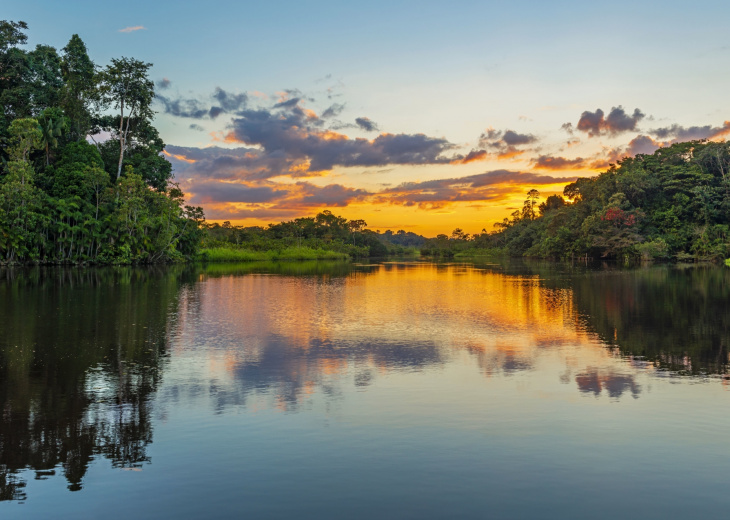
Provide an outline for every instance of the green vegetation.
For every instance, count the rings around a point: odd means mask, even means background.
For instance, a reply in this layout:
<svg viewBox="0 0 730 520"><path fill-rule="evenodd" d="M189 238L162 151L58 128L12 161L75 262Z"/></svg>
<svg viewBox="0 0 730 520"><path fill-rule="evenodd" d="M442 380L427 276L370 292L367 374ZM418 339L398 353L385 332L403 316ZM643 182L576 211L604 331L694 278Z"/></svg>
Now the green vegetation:
<svg viewBox="0 0 730 520"><path fill-rule="evenodd" d="M104 68L93 63L82 40L75 34L60 52L47 44L25 51L27 25L23 22L0 21L0 263L161 263L196 258L202 241L209 261L378 257L417 254L445 257L488 256L524 256L561 259L574 258L721 260L730 257L730 143L698 141L674 144L650 154L625 159L596 177L579 179L565 188L563 196L553 194L541 203L538 190L530 190L522 208L498 225L499 230L468 235L458 228L451 234L428 239L406 231L380 233L367 229L365 220L348 220L325 210L317 215L262 227L233 226L229 223L205 226L202 208L185 205L182 192L172 180L172 167L162 154L165 144L152 124L154 85L147 75L152 64L129 58L112 59Z"/></svg>
<svg viewBox="0 0 730 520"><path fill-rule="evenodd" d="M232 225L228 220L221 225L217 223L204 225L206 230L201 257L211 262L228 262L282 260L328 260L354 258L398 256L419 256L419 251L415 246L424 243L426 239L413 233L400 230L396 233L389 231L382 233L367 229L365 220L348 220L326 210L313 217L301 218L277 224L271 224L266 228L258 226L245 227Z"/></svg>
<svg viewBox="0 0 730 520"><path fill-rule="evenodd" d="M147 75L151 64L128 58L114 59L105 67L97 67L89 57L84 42L75 34L60 52L50 46L38 44L34 50L25 50L27 24L0 20L0 263L109 263L116 264L169 262L195 257L202 235L203 209L184 205L183 192L172 182L172 166L161 154L165 146L151 122L154 85Z"/></svg>
<svg viewBox="0 0 730 520"><path fill-rule="evenodd" d="M295 260L343 260L348 258L348 254L330 250L318 249L314 249L306 247L290 247L280 250L255 251L228 247L215 247L201 250L201 255L202 259L212 262L239 262L262 261Z"/></svg>
<svg viewBox="0 0 730 520"><path fill-rule="evenodd" d="M306 260L302 261L268 261L212 263L199 264L198 268L201 275L212 277L231 276L238 276L252 274L277 274L289 276L343 277L352 273L355 268L360 272L368 272L378 269L372 266L365 267L346 260L338 261Z"/></svg>
<svg viewBox="0 0 730 520"><path fill-rule="evenodd" d="M421 249L422 253L449 257L470 255L493 256L499 255L562 259L583 257L627 260L721 260L730 256L730 142L695 141L674 144L658 150L653 154L624 159L596 177L579 179L565 187L564 196L552 195L540 204L538 190L530 190L522 208L500 223L497 232L468 235L457 229L449 236L443 235L427 240Z"/></svg>
<svg viewBox="0 0 730 520"><path fill-rule="evenodd" d="M205 225L207 232L203 242L204 251L210 261L243 261L285 259L299 260L316 259L336 259L360 257L383 257L402 248L393 245L389 248L379 237L378 233L366 229L367 223L363 220L348 220L325 210L314 217L302 218L270 225L266 228L255 226L250 227L234 226L229 223Z"/></svg>

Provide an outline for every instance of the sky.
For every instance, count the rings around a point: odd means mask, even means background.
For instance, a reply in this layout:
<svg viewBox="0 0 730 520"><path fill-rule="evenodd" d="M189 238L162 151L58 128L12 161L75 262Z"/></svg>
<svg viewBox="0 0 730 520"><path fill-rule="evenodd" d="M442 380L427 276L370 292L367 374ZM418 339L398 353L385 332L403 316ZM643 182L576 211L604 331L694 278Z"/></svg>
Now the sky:
<svg viewBox="0 0 730 520"><path fill-rule="evenodd" d="M236 2L134 1L125 2L4 0L1 18L28 22L29 46L43 43L62 49L73 33L79 34L96 64L103 67L112 58L126 56L152 63L151 78L156 82L155 119L176 177L191 204L204 206L207 220L257 226L316 214L325 209L349 219L365 219L371 229L411 231L430 236L460 228L469 234L487 230L522 206L527 190L537 189L543 199L579 177L594 176L624 157L653 152L658 146L694 139L725 139L730 133L730 46L726 26L730 16L730 1L682 1L397 1L345 2L323 1Z"/></svg>

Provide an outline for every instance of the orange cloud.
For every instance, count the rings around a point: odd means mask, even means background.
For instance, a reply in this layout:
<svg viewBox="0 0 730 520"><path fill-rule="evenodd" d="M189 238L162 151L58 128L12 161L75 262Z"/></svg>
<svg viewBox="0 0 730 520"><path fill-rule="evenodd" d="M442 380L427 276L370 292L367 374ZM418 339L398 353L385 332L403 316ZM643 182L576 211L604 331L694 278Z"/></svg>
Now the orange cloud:
<svg viewBox="0 0 730 520"><path fill-rule="evenodd" d="M213 142L219 142L231 144L234 143L240 143L241 141L237 138L233 132L229 132L224 134L223 131L219 131L215 132L210 132L209 134Z"/></svg>
<svg viewBox="0 0 730 520"><path fill-rule="evenodd" d="M163 154L168 157L173 158L186 163L191 164L195 163L196 161L197 160L187 158L183 155L176 154L172 154L165 150L163 150Z"/></svg>
<svg viewBox="0 0 730 520"><path fill-rule="evenodd" d="M708 139L716 142L723 140L724 137L730 136L730 121L724 121L723 127L722 127L715 133Z"/></svg>
<svg viewBox="0 0 730 520"><path fill-rule="evenodd" d="M497 155L498 160L508 160L519 156L524 154L525 152L524 150L520 150L510 147L499 153Z"/></svg>
<svg viewBox="0 0 730 520"><path fill-rule="evenodd" d="M456 159L450 162L452 164L466 164L479 161L487 159L488 153L484 150L472 150L467 156L461 159Z"/></svg>
<svg viewBox="0 0 730 520"><path fill-rule="evenodd" d="M321 132L311 132L311 135L316 136L326 141L345 141L349 139L347 135L336 132L329 130Z"/></svg>

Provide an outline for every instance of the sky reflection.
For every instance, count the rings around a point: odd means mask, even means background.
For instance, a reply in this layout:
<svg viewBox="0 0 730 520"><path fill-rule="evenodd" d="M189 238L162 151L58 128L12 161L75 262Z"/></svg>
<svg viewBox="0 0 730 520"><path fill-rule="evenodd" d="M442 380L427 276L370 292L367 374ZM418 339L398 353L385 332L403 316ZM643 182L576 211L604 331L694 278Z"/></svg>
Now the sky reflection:
<svg viewBox="0 0 730 520"><path fill-rule="evenodd" d="M463 374L478 371L485 379L523 377L538 385L568 384L583 394L616 400L628 395L637 399L643 391L639 380L657 370L652 363L635 363L608 347L577 308L573 286L557 286L538 273L507 274L499 266L441 265L418 263L393 263L337 276L280 276L203 274L195 292L182 295L182 312L173 336L173 348L177 357L208 366L208 386L218 409L245 403L255 397L256 405L290 411L319 393L326 401L330 396L368 388L381 378L397 377L399 373L444 371L448 364Z"/></svg>
<svg viewBox="0 0 730 520"><path fill-rule="evenodd" d="M415 500L440 501L442 495L423 497L422 486L445 489L467 501L459 506L447 500L434 509L442 512L514 495L523 481L544 504L558 498L557 490L547 494L554 471L580 489L599 468L629 496L637 486L621 468L632 466L629 474L656 483L658 496L667 489L657 471L673 476L688 463L675 457L686 441L709 447L703 465L715 464L727 421L715 411L727 402L728 270L656 268L624 271L549 264L434 264L413 262L367 265L313 263L140 270L129 269L5 271L0 283L0 410L0 501L27 502L37 514L53 514L55 505L74 506L62 498L69 490L95 504L114 504L119 517L133 512L118 500L117 487L123 484L146 496L149 504L175 504L176 514L193 515L215 489L233 508L241 494L234 484L246 480L250 513L268 512L273 483L285 482L313 500L325 500L308 484L356 496L363 481L399 505L405 492ZM714 471L695 477L705 490L722 481ZM492 496L469 487L480 481L491 482ZM582 489L587 498L601 488ZM46 493L55 500L35 500Z"/></svg>

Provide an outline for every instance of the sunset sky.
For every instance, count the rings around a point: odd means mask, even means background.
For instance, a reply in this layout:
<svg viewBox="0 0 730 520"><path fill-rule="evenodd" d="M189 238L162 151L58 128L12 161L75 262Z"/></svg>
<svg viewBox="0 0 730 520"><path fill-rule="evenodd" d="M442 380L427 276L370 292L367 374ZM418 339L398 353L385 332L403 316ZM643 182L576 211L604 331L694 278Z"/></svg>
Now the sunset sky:
<svg viewBox="0 0 730 520"><path fill-rule="evenodd" d="M165 142L177 179L192 204L204 206L208 219L257 226L314 214L326 208L349 219L365 219L371 229L402 229L431 236L460 227L470 233L488 230L522 204L527 189L536 188L546 197L577 177L594 175L624 156L652 152L661 144L694 139L723 139L730 135L730 42L727 31L730 1L498 1L244 2L109 2L4 1L1 18L29 23L29 44L46 43L61 49L75 32L85 41L92 59L103 67L111 57L132 57L153 63L152 76L157 85L156 124Z"/></svg>

